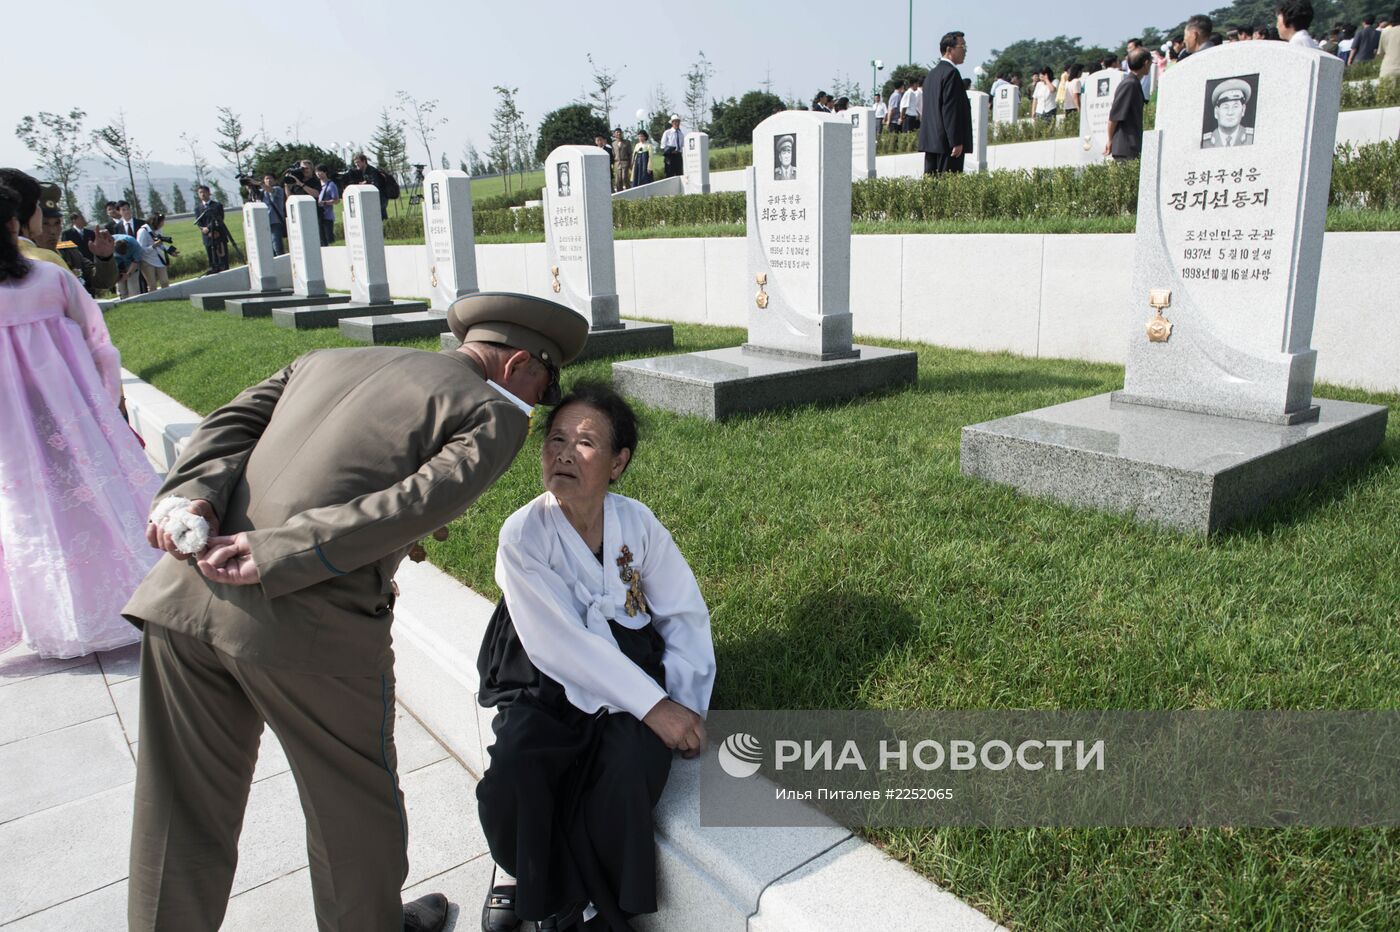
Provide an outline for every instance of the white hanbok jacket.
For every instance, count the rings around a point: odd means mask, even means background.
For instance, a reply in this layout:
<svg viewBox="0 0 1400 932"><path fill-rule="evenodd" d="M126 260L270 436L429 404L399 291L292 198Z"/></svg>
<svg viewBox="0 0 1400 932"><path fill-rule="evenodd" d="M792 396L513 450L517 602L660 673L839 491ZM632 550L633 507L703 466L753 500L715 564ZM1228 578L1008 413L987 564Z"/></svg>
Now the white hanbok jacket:
<svg viewBox="0 0 1400 932"><path fill-rule="evenodd" d="M640 720L665 696L703 716L707 713L716 670L708 611L693 574L669 533L642 502L609 493L604 502L603 560L601 565L569 522L553 493L546 492L511 515L501 527L495 575L522 645L537 668L561 684L570 703L588 714L605 707L612 712L626 711ZM608 625L608 619L635 631L651 622L664 640L665 690L620 651ZM618 560L625 546L630 553L632 569L639 574L646 608L627 615L628 584L622 580Z"/></svg>

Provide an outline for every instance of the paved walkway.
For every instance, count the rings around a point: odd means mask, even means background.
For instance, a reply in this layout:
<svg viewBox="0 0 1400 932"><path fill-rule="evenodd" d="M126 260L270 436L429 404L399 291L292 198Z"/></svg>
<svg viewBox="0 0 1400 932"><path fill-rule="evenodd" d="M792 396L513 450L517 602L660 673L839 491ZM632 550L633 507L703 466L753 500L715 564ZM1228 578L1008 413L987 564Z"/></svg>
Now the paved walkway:
<svg viewBox="0 0 1400 932"><path fill-rule="evenodd" d="M137 645L77 660L43 661L21 645L0 655L0 928L6 932L59 929L69 932L108 932L125 928L126 884L139 699ZM463 929L476 928L478 907L491 866L477 822L473 776L410 714L400 706L396 724L400 779L408 808L410 869L405 898L439 890L468 909ZM239 865L223 930L251 932L315 929L302 815L292 774L276 738L265 731L240 844Z"/></svg>

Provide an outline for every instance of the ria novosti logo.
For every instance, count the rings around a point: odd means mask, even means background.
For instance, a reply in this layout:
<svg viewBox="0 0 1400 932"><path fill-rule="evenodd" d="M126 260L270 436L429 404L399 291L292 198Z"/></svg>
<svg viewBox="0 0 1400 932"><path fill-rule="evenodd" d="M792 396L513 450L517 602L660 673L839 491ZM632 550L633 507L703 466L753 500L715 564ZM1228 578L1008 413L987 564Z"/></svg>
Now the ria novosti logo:
<svg viewBox="0 0 1400 932"><path fill-rule="evenodd" d="M721 745L718 751L719 762L725 773L732 777L740 779L751 777L758 772L762 763L762 747L757 738L745 733L730 734Z"/></svg>

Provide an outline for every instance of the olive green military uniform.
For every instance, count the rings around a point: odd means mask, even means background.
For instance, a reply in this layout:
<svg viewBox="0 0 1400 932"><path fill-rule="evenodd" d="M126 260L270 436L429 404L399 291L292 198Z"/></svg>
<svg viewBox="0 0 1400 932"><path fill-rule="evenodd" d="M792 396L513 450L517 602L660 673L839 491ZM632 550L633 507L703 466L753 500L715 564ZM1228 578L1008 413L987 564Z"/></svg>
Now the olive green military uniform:
<svg viewBox="0 0 1400 932"><path fill-rule="evenodd" d="M123 610L134 623L143 624L140 733L128 911L130 930L214 930L222 921L236 865L237 843L264 721L282 741L306 815L311 878L320 930L395 930L401 927L400 889L407 873L407 828L396 774L393 658L390 635L395 567L415 542L459 515L508 468L528 433L528 415L485 381L477 362L463 354L383 347L313 351L210 415L193 435L159 494L209 500L220 519L219 534L246 532L261 584L234 587L210 582L190 563L166 554Z"/></svg>

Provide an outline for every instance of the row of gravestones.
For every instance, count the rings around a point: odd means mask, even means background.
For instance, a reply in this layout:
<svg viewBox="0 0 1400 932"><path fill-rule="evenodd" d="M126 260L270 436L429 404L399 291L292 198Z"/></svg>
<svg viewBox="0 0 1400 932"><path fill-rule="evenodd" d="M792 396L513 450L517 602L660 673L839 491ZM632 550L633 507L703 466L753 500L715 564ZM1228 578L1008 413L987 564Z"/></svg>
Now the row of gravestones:
<svg viewBox="0 0 1400 932"><path fill-rule="evenodd" d="M1090 164L1105 161L1104 150L1109 138L1107 134L1110 109L1119 83L1125 79L1125 72L1118 68L1109 68L1087 75L1083 79L1083 92L1080 97L1079 114L1080 120L1079 137L1082 143L1081 163ZM1020 120L1021 91L1017 85L1003 84L998 86L995 96L991 103L991 115L993 124L1013 123ZM988 105L984 102L980 105L984 108ZM978 105L974 102L974 113Z"/></svg>
<svg viewBox="0 0 1400 932"><path fill-rule="evenodd" d="M1388 408L1312 397L1315 354L1310 345L1343 67L1336 58L1283 43L1249 43L1191 58L1164 74L1156 129L1144 137L1132 296L1123 310L1129 351L1124 389L964 428L960 452L963 473L1059 500L1133 515L1147 522L1207 534L1370 456L1384 437ZM855 344L850 306L852 119L789 110L769 117L753 133L753 165L746 170L747 212L748 340L743 346L613 363L618 390L651 406L713 419L798 404L846 399L917 381L917 357L913 352ZM333 305L325 294L311 198L288 199L295 295L266 296L275 281L262 262L270 247L263 205L245 205L251 279L264 290L256 301L228 300L235 314L269 313L287 326L323 326L338 320L346 335L382 339L443 332L446 306L476 288L469 179L459 172L435 171L425 181L425 229L432 285L430 310L389 302L376 190L353 185L345 196L353 294ZM630 354L672 346L671 327L620 319L615 277L607 154L594 147L570 146L553 151L546 162L544 205L550 288L556 298L591 319L587 356ZM1222 99L1244 100L1236 145L1220 146L1214 140Z"/></svg>

